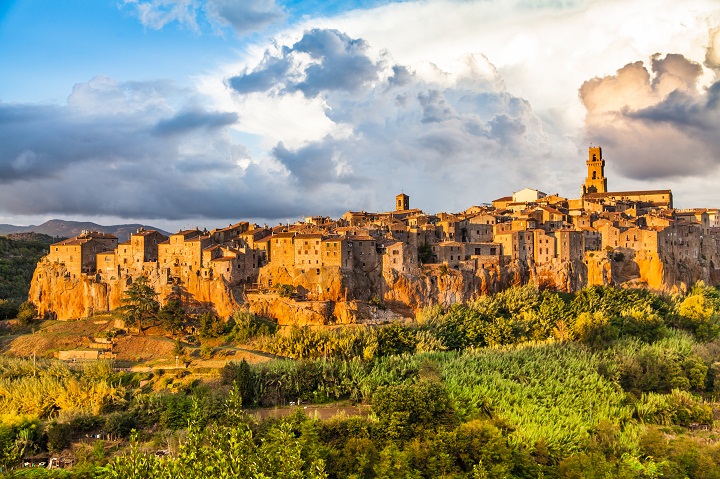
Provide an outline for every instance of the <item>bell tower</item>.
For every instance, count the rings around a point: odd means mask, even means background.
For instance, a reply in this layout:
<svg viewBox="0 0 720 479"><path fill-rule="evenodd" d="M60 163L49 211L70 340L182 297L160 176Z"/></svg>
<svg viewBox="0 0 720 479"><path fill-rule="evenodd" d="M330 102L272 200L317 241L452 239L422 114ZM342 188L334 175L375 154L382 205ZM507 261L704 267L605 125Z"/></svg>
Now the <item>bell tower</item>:
<svg viewBox="0 0 720 479"><path fill-rule="evenodd" d="M410 209L409 204L409 196L403 193L402 193L396 196L396 211L401 211L408 210Z"/></svg>
<svg viewBox="0 0 720 479"><path fill-rule="evenodd" d="M594 193L603 193L607 192L607 180L604 175L604 170L605 162L602 156L602 152L601 147L591 147L589 149L589 153L587 163L588 173L582 188L582 195Z"/></svg>

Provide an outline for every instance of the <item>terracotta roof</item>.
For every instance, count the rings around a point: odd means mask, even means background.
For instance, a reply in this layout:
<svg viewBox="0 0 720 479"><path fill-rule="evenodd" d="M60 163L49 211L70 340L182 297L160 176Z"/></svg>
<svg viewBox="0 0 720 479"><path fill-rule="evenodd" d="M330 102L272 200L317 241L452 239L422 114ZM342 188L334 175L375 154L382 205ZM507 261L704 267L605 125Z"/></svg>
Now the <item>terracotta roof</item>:
<svg viewBox="0 0 720 479"><path fill-rule="evenodd" d="M373 237L366 235L357 235L353 236L349 236L348 239L354 241L373 241L377 240Z"/></svg>
<svg viewBox="0 0 720 479"><path fill-rule="evenodd" d="M592 199L595 198L620 197L633 196L649 195L666 194L671 194L671 190L646 190L610 192L598 193L589 193L583 197Z"/></svg>
<svg viewBox="0 0 720 479"><path fill-rule="evenodd" d="M298 233L294 236L297 238L322 238L323 234L318 232L319 233L301 232L303 233Z"/></svg>
<svg viewBox="0 0 720 479"><path fill-rule="evenodd" d="M248 237L257 235L261 233L265 235L270 235L272 232L272 230L262 227L258 227L239 234L238 236L241 237Z"/></svg>
<svg viewBox="0 0 720 479"><path fill-rule="evenodd" d="M236 258L233 256L225 256L217 258L216 258L209 260L212 262L225 262L234 260Z"/></svg>
<svg viewBox="0 0 720 479"><path fill-rule="evenodd" d="M458 242L454 241L442 241L444 242L436 243L437 246L443 246L443 247L447 246L451 246L464 245L465 243Z"/></svg>
<svg viewBox="0 0 720 479"><path fill-rule="evenodd" d="M78 236L78 238L83 238L104 239L117 239L117 237L111 234L107 233L92 231L88 231L90 232L85 232Z"/></svg>
<svg viewBox="0 0 720 479"><path fill-rule="evenodd" d="M54 244L53 246L64 246L79 245L83 244L89 240L83 239L82 239L75 237L77 238L70 238Z"/></svg>
<svg viewBox="0 0 720 479"><path fill-rule="evenodd" d="M177 233L170 235L173 236L179 236L177 235L183 236L184 239L192 235L196 236L201 234L200 230L198 229L194 229L192 230L183 230L177 232Z"/></svg>
<svg viewBox="0 0 720 479"><path fill-rule="evenodd" d="M157 233L157 234L161 234L163 236L162 234L155 230L145 230L143 229L136 232L137 233L132 233L131 236L146 236Z"/></svg>
<svg viewBox="0 0 720 479"><path fill-rule="evenodd" d="M325 237L321 240L324 242L342 241L347 238L346 237L341 235L333 235Z"/></svg>
<svg viewBox="0 0 720 479"><path fill-rule="evenodd" d="M282 232L274 233L270 238L270 239L275 238L290 238L294 237L296 233L291 231L285 231L287 232Z"/></svg>

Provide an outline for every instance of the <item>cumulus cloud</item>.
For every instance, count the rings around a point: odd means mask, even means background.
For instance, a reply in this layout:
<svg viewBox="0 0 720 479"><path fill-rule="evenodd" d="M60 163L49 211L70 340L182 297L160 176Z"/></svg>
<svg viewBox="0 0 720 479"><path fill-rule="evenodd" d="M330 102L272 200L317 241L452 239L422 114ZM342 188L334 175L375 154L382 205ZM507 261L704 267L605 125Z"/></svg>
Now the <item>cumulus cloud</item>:
<svg viewBox="0 0 720 479"><path fill-rule="evenodd" d="M589 80L582 85L579 92L580 98L587 110L586 125L588 140L613 148L614 168L625 176L636 179L703 176L720 166L720 138L716 133L720 128L720 110L718 102L720 83L716 82L707 88L700 88L699 83L704 72L701 65L678 54L655 55L651 58L648 66L639 61L620 68L615 75ZM714 55L711 43L706 62L710 64Z"/></svg>
<svg viewBox="0 0 720 479"><path fill-rule="evenodd" d="M394 195L403 190L414 198L413 205L431 211L456 210L543 182L551 150L541 122L528 102L508 91L493 65L482 54L463 57L457 71L446 71L433 64L397 65L388 52L378 53L366 41L332 29L308 31L287 46L269 50L259 62L225 81L236 104L211 105L193 89L182 89L169 82L120 82L102 76L74 86L66 105L0 104L0 204L3 210L17 214L99 215L107 217L180 219L198 217L223 219L242 218L287 219L310 213L338 216L348 209L384 210L392 208ZM279 99L318 109L328 125L325 134L306 141L284 141L284 130L274 141L250 148L238 143L247 122L254 122L253 112L245 109L249 99L265 109ZM266 122L271 125L273 112L279 119L287 112L270 108Z"/></svg>
<svg viewBox="0 0 720 479"><path fill-rule="evenodd" d="M163 218L176 219L201 216L207 218L282 217L304 213L294 192L287 188L287 174L272 161L261 164L244 146L233 141L227 127L238 119L234 112L206 111L191 101L189 93L164 83L120 83L105 77L98 77L86 83L76 85L65 106L14 104L0 103L0 204L2 210L18 214L100 215L129 218ZM311 197L306 204L314 204Z"/></svg>
<svg viewBox="0 0 720 479"><path fill-rule="evenodd" d="M244 0L240 2L232 0L150 0L146 1L138 0L124 0L124 5L133 8L142 24L146 27L159 30L171 23L177 23L197 32L201 30L201 26L205 21L216 26L222 27L231 26L239 37L260 30L271 24L283 20L286 16L282 9L272 0Z"/></svg>
<svg viewBox="0 0 720 479"><path fill-rule="evenodd" d="M230 87L241 94L256 92L272 91L282 94L300 91L307 97L314 97L322 91L340 90L355 91L376 79L381 67L379 63L374 61L367 55L368 45L363 39L354 39L336 30L314 29L305 33L301 39L290 47L284 47L276 55L268 51L259 65L253 69L228 80Z"/></svg>
<svg viewBox="0 0 720 479"><path fill-rule="evenodd" d="M197 129L201 129L212 130L233 124L238 120L238 115L233 112L207 112L202 109L192 109L180 112L170 118L159 120L154 129L155 132L161 135L170 135L187 133Z"/></svg>
<svg viewBox="0 0 720 479"><path fill-rule="evenodd" d="M309 30L295 44L266 52L259 64L226 81L240 100L249 95L285 96L301 92L307 97L322 99L325 115L338 129L320 138L292 148L280 141L272 151L273 157L286 171L295 186L314 194L320 185L337 187L344 198L350 198L357 208L384 208L386 199L401 190L423 194L432 209L459 209L506 194L508 188L519 188L541 182L550 150L542 124L528 102L505 91L503 82L490 62L483 55L470 55L462 59L463 67L456 72L446 72L434 65L422 65L423 73L408 65L395 64L387 52L373 56L371 46L364 41L334 30ZM528 157L536 164L531 168L525 167ZM500 185L494 180L501 177L510 182Z"/></svg>

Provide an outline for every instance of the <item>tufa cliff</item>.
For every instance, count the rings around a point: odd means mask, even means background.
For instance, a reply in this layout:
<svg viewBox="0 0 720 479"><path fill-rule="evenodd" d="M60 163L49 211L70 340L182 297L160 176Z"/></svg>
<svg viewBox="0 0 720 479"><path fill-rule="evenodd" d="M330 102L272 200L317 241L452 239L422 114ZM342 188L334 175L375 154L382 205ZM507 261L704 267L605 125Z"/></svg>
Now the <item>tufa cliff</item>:
<svg viewBox="0 0 720 479"><path fill-rule="evenodd" d="M210 278L190 274L179 278L169 278L156 268L146 268L140 273L109 279L94 275L71 275L62 263L40 261L33 276L29 299L36 304L41 315L62 320L86 317L96 313L111 311L120 306L124 291L140 275L146 276L162 303L173 292L180 294L187 309L194 311L210 310L222 317L229 317L235 309L246 308L259 315L275 319L282 325L322 325L385 321L412 316L422 308L437 303L447 306L454 303L467 301L517 285L533 284L542 289L572 292L589 285L606 285L644 287L667 292L684 289L699 279L717 285L720 274L700 259L676 261L642 250L588 251L582 260L537 264L520 260L501 262L493 266L474 269L437 264L423 265L402 273L389 268L367 271L325 267L317 274L294 274L291 270L270 265L260 268L259 278L276 285L285 284L294 285L296 293L293 297L281 297L273 287L253 289L242 285L233 285L220 275Z"/></svg>

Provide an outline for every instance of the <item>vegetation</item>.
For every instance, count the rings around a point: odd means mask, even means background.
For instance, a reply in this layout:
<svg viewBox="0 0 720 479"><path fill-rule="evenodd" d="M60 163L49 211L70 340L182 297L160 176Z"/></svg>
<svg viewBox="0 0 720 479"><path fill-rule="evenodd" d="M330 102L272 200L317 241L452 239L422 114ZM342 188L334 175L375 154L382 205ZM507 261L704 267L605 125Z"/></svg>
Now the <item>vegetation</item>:
<svg viewBox="0 0 720 479"><path fill-rule="evenodd" d="M157 294L147 283L147 279L144 275L135 280L131 286L125 290L122 300L122 306L118 309L127 325L137 327L142 331L156 320L160 309L160 305L156 298Z"/></svg>
<svg viewBox="0 0 720 479"><path fill-rule="evenodd" d="M122 373L101 362L77 371L57 362L0 358L0 452L0 467L10 469L32 454L72 449L83 462L67 472L16 470L11 477L172 477L191 478L230 477L387 478L720 478L720 435L712 429L720 384L720 295L715 288L698 283L687 294L665 297L643 290L591 287L570 296L522 286L463 305L427 308L414 323L320 330L292 328L281 332L275 324L242 311L225 323L210 313L194 319L175 313L183 322L194 321L205 348L220 348L225 343L238 343L285 357L263 363L229 362L210 384L186 377L187 370L148 373ZM260 421L252 414L255 408L283 406L300 403L362 404L368 414L319 420L297 408L286 418ZM80 445L78 437L98 429L124 439L114 445Z"/></svg>
<svg viewBox="0 0 720 479"><path fill-rule="evenodd" d="M12 239L0 235L0 320L14 318L17 313L17 308L20 303L27 300L31 279L37 263L49 250L49 237L44 235L29 236L25 239Z"/></svg>

